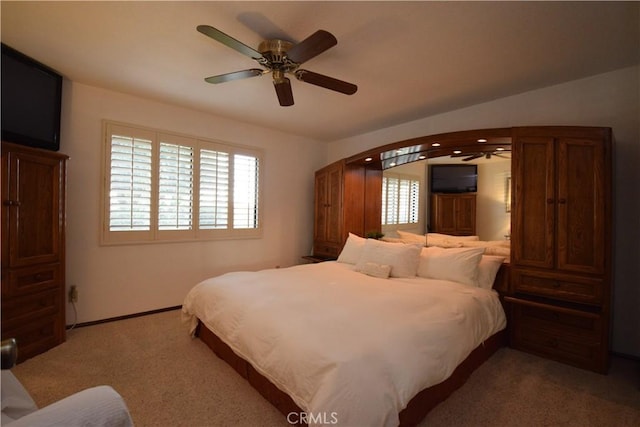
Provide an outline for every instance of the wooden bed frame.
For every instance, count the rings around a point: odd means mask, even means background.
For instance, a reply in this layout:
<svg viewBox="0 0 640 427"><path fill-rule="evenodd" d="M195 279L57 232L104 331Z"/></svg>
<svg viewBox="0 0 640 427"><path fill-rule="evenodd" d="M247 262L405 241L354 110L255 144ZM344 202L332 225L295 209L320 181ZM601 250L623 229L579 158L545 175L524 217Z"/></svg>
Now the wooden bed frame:
<svg viewBox="0 0 640 427"><path fill-rule="evenodd" d="M441 383L425 389L418 393L399 414L400 426L404 427L417 425L427 414L433 408L443 401L464 384L473 371L481 365L500 348L506 344L506 330L502 330L489 338L474 350L454 371L450 377ZM304 411L296 405L292 398L278 388L259 372L249 363L239 356L235 354L231 348L221 340L203 324L199 322L196 335L214 351L217 355L231 366L243 377L264 397L284 415L291 413L300 413Z"/></svg>
<svg viewBox="0 0 640 427"><path fill-rule="evenodd" d="M420 391L399 414L400 426L405 427L417 425L426 415L432 409L447 398L456 390L462 386L473 372L487 360L499 349L507 344L508 335L507 328L491 336L472 351L466 359L459 364L450 377L440 383ZM286 416L290 413L300 413L305 411L298 407L291 397L277 387L259 372L248 362L239 356L215 334L208 329L203 323L199 322L195 334L219 357L231 366L244 378L265 398L282 413ZM494 289L501 293L505 291L508 285L509 265L504 263L498 273L494 282ZM307 425L302 422L295 425Z"/></svg>

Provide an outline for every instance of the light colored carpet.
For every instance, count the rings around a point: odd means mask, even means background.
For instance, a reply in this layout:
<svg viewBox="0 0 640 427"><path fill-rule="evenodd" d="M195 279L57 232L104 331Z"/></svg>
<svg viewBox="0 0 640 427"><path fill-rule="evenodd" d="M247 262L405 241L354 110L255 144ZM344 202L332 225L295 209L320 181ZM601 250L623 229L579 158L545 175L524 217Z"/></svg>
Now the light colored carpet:
<svg viewBox="0 0 640 427"><path fill-rule="evenodd" d="M135 424L140 427L151 426L288 426L287 419L258 394L248 383L197 339L191 339L180 319L180 312L176 310L157 314L75 329L68 333L67 342L15 367L13 371L41 407L88 387L104 384L110 385L122 395L128 406ZM419 426L445 426L467 427L489 426L640 426L640 378L637 361L615 358L609 375L603 376L506 348L500 350L473 374L465 385L432 411Z"/></svg>

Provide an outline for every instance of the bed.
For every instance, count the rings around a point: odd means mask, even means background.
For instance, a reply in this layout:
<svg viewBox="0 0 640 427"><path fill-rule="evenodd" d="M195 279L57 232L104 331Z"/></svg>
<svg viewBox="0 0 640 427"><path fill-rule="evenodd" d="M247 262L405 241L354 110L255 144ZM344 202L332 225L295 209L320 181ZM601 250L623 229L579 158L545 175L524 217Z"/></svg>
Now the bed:
<svg viewBox="0 0 640 427"><path fill-rule="evenodd" d="M409 244L381 242L350 235L338 261L251 272L235 272L208 279L195 286L186 296L182 310L191 334L199 337L242 375L282 412L291 424L381 426L414 425L434 406L463 384L469 374L504 343L506 320L497 292L491 289L494 283L504 281L501 265L493 259L489 268L481 248L433 249Z"/></svg>

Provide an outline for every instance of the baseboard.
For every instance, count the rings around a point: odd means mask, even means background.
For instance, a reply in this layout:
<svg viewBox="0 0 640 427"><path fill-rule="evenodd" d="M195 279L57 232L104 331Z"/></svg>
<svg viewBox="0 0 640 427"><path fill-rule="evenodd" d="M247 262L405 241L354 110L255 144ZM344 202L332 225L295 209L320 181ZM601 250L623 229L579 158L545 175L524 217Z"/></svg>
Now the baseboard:
<svg viewBox="0 0 640 427"><path fill-rule="evenodd" d="M632 360L636 361L640 361L640 356L639 356L612 351L611 354L614 356L618 357Z"/></svg>
<svg viewBox="0 0 640 427"><path fill-rule="evenodd" d="M67 329L73 327L73 329L105 323L122 320L154 314L181 309L182 307L180 304L179 306L175 306L159 309L143 312L126 315L109 318L95 321L80 323L76 324L75 326L71 325L67 325Z"/></svg>

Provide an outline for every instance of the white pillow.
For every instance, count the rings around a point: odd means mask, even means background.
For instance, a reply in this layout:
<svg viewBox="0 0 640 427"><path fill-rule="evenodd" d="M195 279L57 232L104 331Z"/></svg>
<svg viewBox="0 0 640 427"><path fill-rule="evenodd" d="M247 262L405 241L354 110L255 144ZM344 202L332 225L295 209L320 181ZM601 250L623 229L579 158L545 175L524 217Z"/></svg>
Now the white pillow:
<svg viewBox="0 0 640 427"><path fill-rule="evenodd" d="M420 257L421 246L412 244L396 243L385 242L373 239L367 239L363 249L362 254L355 267L355 271L363 271L366 263L373 263L387 265L391 266L390 277L415 277L417 270Z"/></svg>
<svg viewBox="0 0 640 427"><path fill-rule="evenodd" d="M408 232L407 232L399 230L396 231L398 235L404 242L409 243L417 243L423 245L421 246L426 246L426 236Z"/></svg>
<svg viewBox="0 0 640 427"><path fill-rule="evenodd" d="M427 246L431 247L452 248L459 248L463 247L463 241L457 240L453 240L441 238L437 238L427 237Z"/></svg>
<svg viewBox="0 0 640 427"><path fill-rule="evenodd" d="M370 276L387 279L389 277L391 270L391 266L386 264L379 264L371 262L366 262L361 271L363 273Z"/></svg>
<svg viewBox="0 0 640 427"><path fill-rule="evenodd" d="M478 241L480 237L476 235L464 236L451 235L439 233L427 233L427 238L438 238L451 240L472 241Z"/></svg>
<svg viewBox="0 0 640 427"><path fill-rule="evenodd" d="M462 241L463 247L506 247L506 248L510 247L510 240L499 240L497 241Z"/></svg>
<svg viewBox="0 0 640 427"><path fill-rule="evenodd" d="M511 248L507 247L495 246L491 246L486 248L485 249L485 254L487 255L502 256L506 258L510 257Z"/></svg>
<svg viewBox="0 0 640 427"><path fill-rule="evenodd" d="M351 233L349 233L347 240L338 258L337 257L337 262L352 264L356 264L360 258L361 255L364 248L365 243L367 239L363 238Z"/></svg>
<svg viewBox="0 0 640 427"><path fill-rule="evenodd" d="M400 238L390 237L385 236L379 239L379 240L387 242L400 243L405 243L405 241L404 240Z"/></svg>
<svg viewBox="0 0 640 427"><path fill-rule="evenodd" d="M483 255L478 265L478 269L477 286L484 289L492 289L493 287L494 281L498 271L506 258L499 256Z"/></svg>
<svg viewBox="0 0 640 427"><path fill-rule="evenodd" d="M436 247L428 247L422 249L417 275L421 277L453 281L477 287L478 270L478 266L484 252L484 248L456 248L448 249Z"/></svg>

